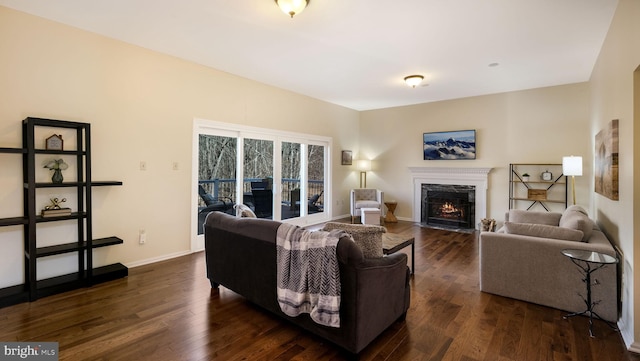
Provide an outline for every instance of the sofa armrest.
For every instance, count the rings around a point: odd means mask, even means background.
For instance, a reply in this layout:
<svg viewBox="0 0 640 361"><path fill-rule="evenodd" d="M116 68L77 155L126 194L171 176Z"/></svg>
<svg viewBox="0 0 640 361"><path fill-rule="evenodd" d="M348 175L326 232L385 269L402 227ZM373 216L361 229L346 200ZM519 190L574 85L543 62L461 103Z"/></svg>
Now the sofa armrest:
<svg viewBox="0 0 640 361"><path fill-rule="evenodd" d="M344 295L343 300L349 300L348 307L353 314L356 327L355 333L359 338L358 342L366 343L358 346L364 347L390 325L405 315L410 303L409 269L407 265L408 258L406 254L399 252L384 257L365 259L354 267L351 280L354 284L346 288L356 293L352 295Z"/></svg>
<svg viewBox="0 0 640 361"><path fill-rule="evenodd" d="M582 281L582 277L576 265L560 252L564 249L581 249L601 252L616 257L615 251L602 232L594 231L588 243L509 234L504 233L484 232L480 234L480 287L482 291L548 306L571 312L584 312L585 305L580 296L585 294L585 285ZM598 287L593 287L593 299L601 301L596 310L600 316L609 321L617 321L617 265L609 265L593 273L594 281L599 283Z"/></svg>

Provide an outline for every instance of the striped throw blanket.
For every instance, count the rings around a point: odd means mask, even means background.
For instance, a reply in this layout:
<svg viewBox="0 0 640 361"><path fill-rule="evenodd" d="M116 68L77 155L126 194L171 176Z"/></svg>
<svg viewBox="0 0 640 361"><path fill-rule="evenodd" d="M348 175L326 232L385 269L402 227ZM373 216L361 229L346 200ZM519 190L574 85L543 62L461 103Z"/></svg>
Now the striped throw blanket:
<svg viewBox="0 0 640 361"><path fill-rule="evenodd" d="M336 252L337 244L340 237L345 235L344 231L336 230L329 232L319 231L311 232L296 226L284 223L278 227L277 236L277 290L278 302L282 311L291 317L295 317L302 313L309 313L313 321L319 324L332 327L340 327L340 294L341 288L338 262Z"/></svg>

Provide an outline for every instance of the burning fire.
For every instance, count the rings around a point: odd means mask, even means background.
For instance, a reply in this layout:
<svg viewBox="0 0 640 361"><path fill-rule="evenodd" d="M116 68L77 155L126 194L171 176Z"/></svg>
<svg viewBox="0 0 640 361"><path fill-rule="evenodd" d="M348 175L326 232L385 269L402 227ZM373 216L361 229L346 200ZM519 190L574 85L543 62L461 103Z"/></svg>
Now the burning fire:
<svg viewBox="0 0 640 361"><path fill-rule="evenodd" d="M445 202L441 207L441 214L446 215L452 216L453 215L460 217L464 217L463 211L455 207L452 203L448 202Z"/></svg>

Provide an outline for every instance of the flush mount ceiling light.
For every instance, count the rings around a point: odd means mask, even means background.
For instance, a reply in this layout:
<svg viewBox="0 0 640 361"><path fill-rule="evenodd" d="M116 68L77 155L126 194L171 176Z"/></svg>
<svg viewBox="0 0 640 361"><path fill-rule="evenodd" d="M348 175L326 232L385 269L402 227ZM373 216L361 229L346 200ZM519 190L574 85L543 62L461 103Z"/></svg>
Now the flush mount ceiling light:
<svg viewBox="0 0 640 361"><path fill-rule="evenodd" d="M300 13L305 9L308 4L309 0L274 0L278 6L284 13L290 15L292 19L293 16Z"/></svg>
<svg viewBox="0 0 640 361"><path fill-rule="evenodd" d="M412 75L405 77L404 80L406 83L408 85L414 88L420 84L423 80L425 78L421 75Z"/></svg>

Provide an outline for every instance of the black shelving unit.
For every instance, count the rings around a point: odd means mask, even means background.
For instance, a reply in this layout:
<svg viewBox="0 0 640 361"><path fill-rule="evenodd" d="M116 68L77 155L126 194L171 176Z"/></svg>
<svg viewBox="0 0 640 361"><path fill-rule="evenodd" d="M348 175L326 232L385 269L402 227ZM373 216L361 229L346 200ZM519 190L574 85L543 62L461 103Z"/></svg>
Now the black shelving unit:
<svg viewBox="0 0 640 361"><path fill-rule="evenodd" d="M520 209L533 210L536 205L538 205L547 211L563 211L567 206L567 177L562 174L562 164L555 164L514 163L510 164L509 193L509 209ZM542 173L549 173L549 179L542 179ZM524 174L529 174L529 177L525 177Z"/></svg>
<svg viewBox="0 0 640 361"><path fill-rule="evenodd" d="M116 236L98 239L92 239L92 188L100 186L120 186L123 182L115 181L107 181L93 182L91 176L91 155L90 124L77 122L29 117L23 121L23 148L0 148L0 153L18 154L22 155L24 192L23 197L23 217L0 218L0 226L24 226L24 284L0 289L0 307L22 302L38 300L38 298L127 276L128 268L120 263L94 268L93 263L93 249L120 244L124 241ZM36 182L36 159L37 154L74 156L77 172L76 177L77 181L58 183ZM36 194L38 189L75 188L77 197L74 212L69 215L50 217L42 217L36 206ZM39 222L76 221L78 240L73 242L44 247L38 247L36 232ZM35 131L36 127L63 128L75 130L76 139L75 150L51 150L36 148ZM77 252L77 272L47 279L37 280L37 259L56 255Z"/></svg>

